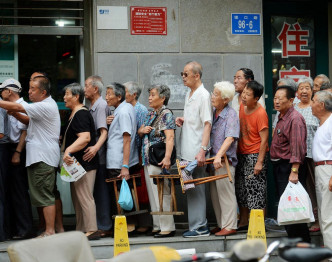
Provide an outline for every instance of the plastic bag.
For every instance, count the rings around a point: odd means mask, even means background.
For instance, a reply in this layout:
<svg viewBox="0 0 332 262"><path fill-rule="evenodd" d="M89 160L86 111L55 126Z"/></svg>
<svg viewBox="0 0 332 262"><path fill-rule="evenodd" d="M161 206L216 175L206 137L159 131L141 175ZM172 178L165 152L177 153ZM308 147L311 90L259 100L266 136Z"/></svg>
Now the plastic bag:
<svg viewBox="0 0 332 262"><path fill-rule="evenodd" d="M289 182L284 192L280 198L278 209L278 221L279 225L284 225L293 224L314 222L314 218L311 201L308 194L300 182L296 184Z"/></svg>
<svg viewBox="0 0 332 262"><path fill-rule="evenodd" d="M121 208L128 211L132 210L133 206L133 201L130 189L128 184L126 180L124 178L122 181L119 198L118 202Z"/></svg>

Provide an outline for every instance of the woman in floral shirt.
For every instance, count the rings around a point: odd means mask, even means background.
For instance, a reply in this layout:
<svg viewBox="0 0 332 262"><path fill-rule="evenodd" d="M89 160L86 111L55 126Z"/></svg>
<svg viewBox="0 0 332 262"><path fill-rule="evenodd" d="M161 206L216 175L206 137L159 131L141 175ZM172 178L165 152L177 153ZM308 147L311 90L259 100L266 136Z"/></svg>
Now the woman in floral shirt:
<svg viewBox="0 0 332 262"><path fill-rule="evenodd" d="M139 135L143 137L142 154L142 159L144 167L145 176L151 209L154 212L159 211L159 203L157 186L153 183L153 179L149 175L156 174L160 174L163 169L169 169L171 165L171 156L174 145L175 129L175 119L172 113L166 106L170 97L170 89L165 85L153 85L149 90L149 105L153 110L148 115L144 125L142 125L138 131ZM169 215L153 215L153 233L155 238L171 237L175 235L175 225L173 216ZM164 158L157 166L150 164L149 159L149 147L160 142L166 142L166 150ZM171 199L170 189L166 178L164 185L163 206L165 211L169 211L170 207Z"/></svg>

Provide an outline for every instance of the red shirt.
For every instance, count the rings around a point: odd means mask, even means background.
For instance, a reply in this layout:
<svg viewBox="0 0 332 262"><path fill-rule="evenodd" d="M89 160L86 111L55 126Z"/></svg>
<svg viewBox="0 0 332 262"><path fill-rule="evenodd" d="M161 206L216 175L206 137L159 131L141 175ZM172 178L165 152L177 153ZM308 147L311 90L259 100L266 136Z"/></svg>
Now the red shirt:
<svg viewBox="0 0 332 262"><path fill-rule="evenodd" d="M287 159L291 163L302 163L306 155L306 138L307 134L306 125L305 121L302 115L292 107L281 118L280 115L274 132L270 149L270 155L271 159Z"/></svg>

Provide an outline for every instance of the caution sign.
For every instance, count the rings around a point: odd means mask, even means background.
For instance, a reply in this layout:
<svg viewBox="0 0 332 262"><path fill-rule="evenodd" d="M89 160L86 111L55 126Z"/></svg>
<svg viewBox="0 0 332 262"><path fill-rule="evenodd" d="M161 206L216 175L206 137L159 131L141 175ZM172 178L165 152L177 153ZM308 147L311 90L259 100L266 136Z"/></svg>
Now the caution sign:
<svg viewBox="0 0 332 262"><path fill-rule="evenodd" d="M130 247L129 242L127 228L126 217L124 216L116 216L115 220L114 235L114 257L120 254L125 252L130 251Z"/></svg>
<svg viewBox="0 0 332 262"><path fill-rule="evenodd" d="M265 224L264 219L264 214L262 209L253 209L252 211L251 209L249 225L247 236L247 240L258 239L264 241L265 245L267 244L266 241Z"/></svg>

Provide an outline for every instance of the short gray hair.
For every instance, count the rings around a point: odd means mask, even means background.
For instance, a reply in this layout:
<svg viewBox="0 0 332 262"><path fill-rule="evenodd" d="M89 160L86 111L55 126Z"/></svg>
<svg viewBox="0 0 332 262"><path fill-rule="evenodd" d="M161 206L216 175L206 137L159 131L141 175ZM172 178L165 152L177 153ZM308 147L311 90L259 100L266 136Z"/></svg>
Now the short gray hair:
<svg viewBox="0 0 332 262"><path fill-rule="evenodd" d="M137 101L141 94L142 90L142 89L138 84L138 83L132 81L128 81L130 82L127 82L123 84L130 94L132 95L136 93L136 95L135 100Z"/></svg>
<svg viewBox="0 0 332 262"><path fill-rule="evenodd" d="M330 81L328 77L324 74L320 74L316 76L315 79L318 78L322 78L323 82L323 84L326 83L330 84Z"/></svg>
<svg viewBox="0 0 332 262"><path fill-rule="evenodd" d="M152 89L156 89L156 91L157 91L160 98L165 98L164 103L165 106L167 106L171 93L169 87L166 85L152 85L148 90L149 93Z"/></svg>
<svg viewBox="0 0 332 262"><path fill-rule="evenodd" d="M191 65L192 67L192 71L194 74L198 74L197 73L201 76L199 77L202 78L203 68L202 70L202 65L199 63L195 61L190 61L185 64L187 65Z"/></svg>
<svg viewBox="0 0 332 262"><path fill-rule="evenodd" d="M79 102L82 104L84 100L84 88L78 83L74 83L70 84L64 87L64 91L68 91L67 90L71 91L72 95L75 95L73 96L79 95Z"/></svg>
<svg viewBox="0 0 332 262"><path fill-rule="evenodd" d="M120 102L123 102L125 99L125 88L122 84L115 82L111 84L106 86L106 89L112 89L115 95L115 96L119 97L120 95L121 99Z"/></svg>
<svg viewBox="0 0 332 262"><path fill-rule="evenodd" d="M213 87L220 91L222 99L229 99L229 101L233 101L232 100L235 94L235 88L233 84L231 82L227 81L223 81L219 82L216 82Z"/></svg>
<svg viewBox="0 0 332 262"><path fill-rule="evenodd" d="M100 96L104 87L103 80L102 82L102 77L101 77L97 75L94 75L90 76L86 79L91 79L91 85L98 88L98 92Z"/></svg>
<svg viewBox="0 0 332 262"><path fill-rule="evenodd" d="M324 107L326 111L332 112L332 93L324 90L325 91L320 91L316 92L315 96L316 96L319 102L323 102L324 103Z"/></svg>
<svg viewBox="0 0 332 262"><path fill-rule="evenodd" d="M297 85L295 81L291 78L282 78L278 80L277 83L278 87L280 85L285 85L293 87L296 92L297 88Z"/></svg>
<svg viewBox="0 0 332 262"><path fill-rule="evenodd" d="M311 88L312 91L313 89L313 79L310 77L300 77L298 81L297 82L297 90L299 86L299 85L303 83L309 83L309 84Z"/></svg>

